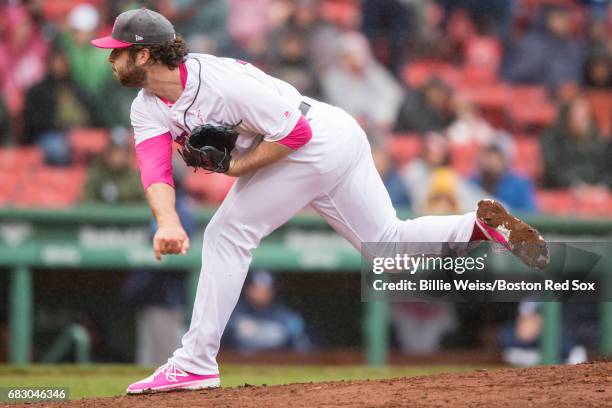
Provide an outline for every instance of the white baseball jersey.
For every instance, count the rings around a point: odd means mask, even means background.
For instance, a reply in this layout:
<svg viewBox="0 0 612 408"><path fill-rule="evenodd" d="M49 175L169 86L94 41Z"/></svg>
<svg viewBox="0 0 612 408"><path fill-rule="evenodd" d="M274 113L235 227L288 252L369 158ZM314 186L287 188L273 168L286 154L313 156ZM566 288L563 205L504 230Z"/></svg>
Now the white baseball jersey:
<svg viewBox="0 0 612 408"><path fill-rule="evenodd" d="M136 144L169 131L175 141L182 144L192 128L203 124L228 125L240 124L237 129L240 134L236 144L238 154L242 153L262 138L267 141L277 141L288 135L294 128L300 116L299 106L302 100L300 93L291 85L268 75L251 64L228 58L223 58L202 54L190 54L185 63L187 70L187 79L184 91L172 107L153 94L143 89L134 100L131 111L131 119L135 134Z"/></svg>
<svg viewBox="0 0 612 408"><path fill-rule="evenodd" d="M292 131L300 117L299 106L302 100L312 105L306 117L312 132L310 141L281 160L239 178L207 226L204 234L201 271L189 331L183 336L182 345L169 360L176 366L193 374L217 374L218 370L216 359L222 334L238 299L252 258L251 254L263 238L304 208L310 206L359 251L363 242L414 242L414 253L442 253L446 247L455 249L468 241L474 228L475 214L441 217L426 217L403 221L398 219L386 189L375 167L366 135L353 118L341 109L301 96L291 85L267 75L253 66L235 60L203 55L190 55L186 62L188 76L184 91L172 107L147 91L141 91L133 103L131 115L137 143L168 132L180 144L195 126L207 123L237 125L240 133L235 154L245 152L260 140L275 141L282 139Z"/></svg>

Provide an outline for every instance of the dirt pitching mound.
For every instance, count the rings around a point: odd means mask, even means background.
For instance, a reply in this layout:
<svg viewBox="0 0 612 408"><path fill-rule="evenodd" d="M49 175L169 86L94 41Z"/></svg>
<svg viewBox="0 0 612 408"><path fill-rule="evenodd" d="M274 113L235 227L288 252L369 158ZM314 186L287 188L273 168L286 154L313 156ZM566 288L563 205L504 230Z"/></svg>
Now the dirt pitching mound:
<svg viewBox="0 0 612 408"><path fill-rule="evenodd" d="M114 408L167 407L323 407L353 406L358 407L522 407L578 407L582 408L612 406L612 362L595 362L573 366L550 366L522 369L502 369L489 371L483 370L471 373L449 374L379 380L308 383L273 386L249 386L201 391L190 391L110 398L86 399L47 405L61 407L110 407ZM27 407L46 406L39 404L31 404Z"/></svg>

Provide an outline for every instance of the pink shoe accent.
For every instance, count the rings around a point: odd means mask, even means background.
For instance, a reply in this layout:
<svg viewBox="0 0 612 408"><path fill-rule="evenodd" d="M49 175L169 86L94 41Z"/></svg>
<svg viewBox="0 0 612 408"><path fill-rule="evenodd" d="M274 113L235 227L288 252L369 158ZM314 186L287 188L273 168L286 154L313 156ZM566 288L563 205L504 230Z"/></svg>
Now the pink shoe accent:
<svg viewBox="0 0 612 408"><path fill-rule="evenodd" d="M160 367L150 376L144 379L129 385L126 392L129 394L136 394L184 389L189 390L196 390L208 388L216 388L220 386L220 379L219 374L199 375L186 372L178 368L169 362Z"/></svg>
<svg viewBox="0 0 612 408"><path fill-rule="evenodd" d="M476 224L488 240L500 243L506 248L511 251L512 249L509 242L509 238L507 237L501 232L494 228L487 225L482 221L476 217Z"/></svg>

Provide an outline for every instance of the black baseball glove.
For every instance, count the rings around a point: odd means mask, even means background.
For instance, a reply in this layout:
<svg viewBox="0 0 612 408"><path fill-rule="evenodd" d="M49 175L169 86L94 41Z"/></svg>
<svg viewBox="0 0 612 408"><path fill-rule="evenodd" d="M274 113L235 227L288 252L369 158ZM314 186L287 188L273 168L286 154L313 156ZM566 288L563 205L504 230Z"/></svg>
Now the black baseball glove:
<svg viewBox="0 0 612 408"><path fill-rule="evenodd" d="M192 167L196 169L201 168L211 172L226 173L229 169L231 157L231 152L235 146L236 141L239 134L235 126L218 126L206 124L196 127L193 131L179 151L187 166Z"/></svg>

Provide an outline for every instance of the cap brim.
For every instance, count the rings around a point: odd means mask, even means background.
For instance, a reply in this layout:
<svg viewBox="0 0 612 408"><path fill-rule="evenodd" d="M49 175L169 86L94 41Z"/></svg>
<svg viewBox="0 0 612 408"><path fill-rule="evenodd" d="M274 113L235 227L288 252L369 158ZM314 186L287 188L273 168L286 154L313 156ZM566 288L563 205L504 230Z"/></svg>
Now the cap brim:
<svg viewBox="0 0 612 408"><path fill-rule="evenodd" d="M98 48L110 49L121 48L126 48L131 46L133 44L120 41L115 39L110 36L105 36L107 37L102 37L91 41L92 45Z"/></svg>

